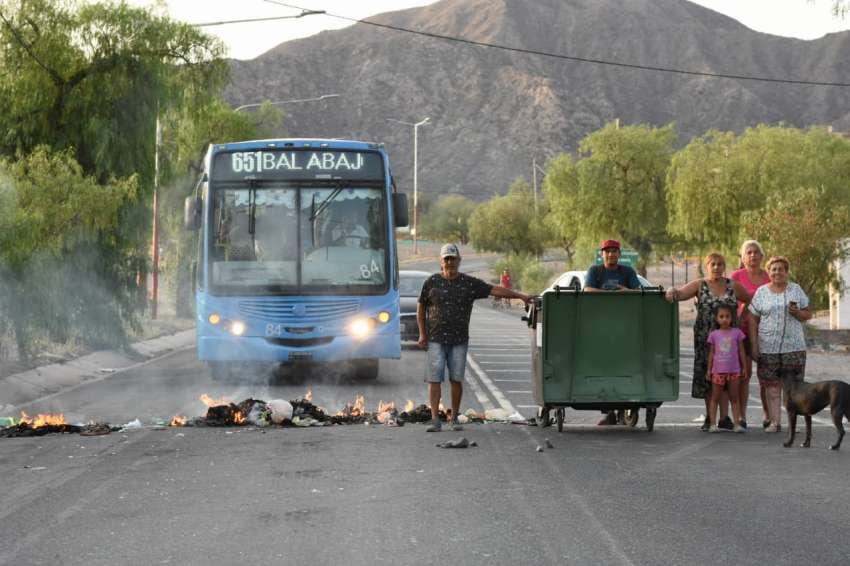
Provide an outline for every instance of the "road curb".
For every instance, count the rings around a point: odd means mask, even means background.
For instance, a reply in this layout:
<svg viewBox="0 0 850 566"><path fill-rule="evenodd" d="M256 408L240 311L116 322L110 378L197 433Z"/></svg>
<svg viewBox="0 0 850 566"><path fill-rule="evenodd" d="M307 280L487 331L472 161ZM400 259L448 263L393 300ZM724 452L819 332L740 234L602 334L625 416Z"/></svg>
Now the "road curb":
<svg viewBox="0 0 850 566"><path fill-rule="evenodd" d="M195 329L188 329L171 334L133 343L130 351L110 350L97 351L71 360L45 365L5 377L0 380L0 407L25 405L34 401L78 386L89 381L95 381L143 364L153 359L177 350L190 347L195 342Z"/></svg>

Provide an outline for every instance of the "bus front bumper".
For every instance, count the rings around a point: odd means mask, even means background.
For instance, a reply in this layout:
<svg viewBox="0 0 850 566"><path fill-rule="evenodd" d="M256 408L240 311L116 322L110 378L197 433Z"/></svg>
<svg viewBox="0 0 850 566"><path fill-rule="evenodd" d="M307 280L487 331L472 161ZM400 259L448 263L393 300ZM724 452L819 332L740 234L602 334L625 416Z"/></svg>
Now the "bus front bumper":
<svg viewBox="0 0 850 566"><path fill-rule="evenodd" d="M390 334L374 334L362 339L346 336L328 337L322 340L327 342L301 346L292 346L279 339L260 337L220 337L198 336L198 356L201 361L225 362L232 361L290 363L301 361L334 362L356 359L399 359L401 355L399 335Z"/></svg>

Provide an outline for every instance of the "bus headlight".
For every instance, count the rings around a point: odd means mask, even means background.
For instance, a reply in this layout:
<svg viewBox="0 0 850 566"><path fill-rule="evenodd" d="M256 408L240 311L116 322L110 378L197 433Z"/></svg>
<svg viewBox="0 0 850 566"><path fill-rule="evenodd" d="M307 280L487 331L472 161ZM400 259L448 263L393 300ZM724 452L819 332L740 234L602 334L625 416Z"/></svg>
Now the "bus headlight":
<svg viewBox="0 0 850 566"><path fill-rule="evenodd" d="M387 311L380 311L377 316L378 321L381 323L388 323L391 317L390 313Z"/></svg>
<svg viewBox="0 0 850 566"><path fill-rule="evenodd" d="M229 332L235 336L241 336L245 333L246 327L245 323L238 321L232 321L229 326Z"/></svg>
<svg viewBox="0 0 850 566"><path fill-rule="evenodd" d="M221 322L221 318L219 314L215 313L213 313L209 315L208 320L210 324L215 325L219 324Z"/></svg>
<svg viewBox="0 0 850 566"><path fill-rule="evenodd" d="M361 339L366 337L375 324L374 319L364 318L356 319L350 324L349 328L350 334L357 338Z"/></svg>

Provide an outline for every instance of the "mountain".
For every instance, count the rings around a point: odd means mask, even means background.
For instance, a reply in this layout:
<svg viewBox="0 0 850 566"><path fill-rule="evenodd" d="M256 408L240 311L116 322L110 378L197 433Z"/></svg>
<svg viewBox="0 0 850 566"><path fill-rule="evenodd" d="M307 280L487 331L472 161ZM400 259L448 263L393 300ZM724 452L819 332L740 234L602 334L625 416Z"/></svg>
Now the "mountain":
<svg viewBox="0 0 850 566"><path fill-rule="evenodd" d="M419 188L423 194L439 195L456 191L479 200L505 191L512 180L521 174L531 181L532 157L540 162L560 151L575 151L580 138L618 117L623 124L676 122L681 144L711 128L740 131L758 123L798 125L828 124L840 129L850 129L850 89L702 77L580 62L477 46L358 23L354 26L284 43L251 61L232 61L233 83L225 95L233 105L341 93L341 98L287 105L283 136L352 138L386 143L396 178L403 190L412 191L413 128L387 121L387 117L414 123L428 116L431 122L419 128ZM684 0L445 0L428 6L380 15L369 21L428 33L576 57L713 73L830 82L850 82L850 31L808 41L779 37L753 31L734 20Z"/></svg>

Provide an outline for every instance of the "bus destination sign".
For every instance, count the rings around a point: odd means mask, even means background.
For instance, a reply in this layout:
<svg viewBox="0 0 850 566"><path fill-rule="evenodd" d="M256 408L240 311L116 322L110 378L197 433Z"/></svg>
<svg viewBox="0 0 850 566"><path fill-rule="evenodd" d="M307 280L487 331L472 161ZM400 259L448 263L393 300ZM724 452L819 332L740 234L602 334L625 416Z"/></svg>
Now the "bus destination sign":
<svg viewBox="0 0 850 566"><path fill-rule="evenodd" d="M337 179L360 180L382 180L384 171L381 156L378 152L327 150L292 150L288 151L272 150L225 152L216 155L213 170L213 179L220 181L230 181L248 179L287 180Z"/></svg>

